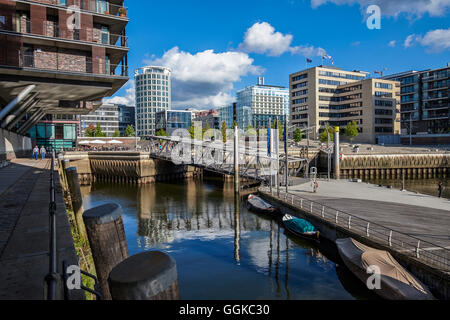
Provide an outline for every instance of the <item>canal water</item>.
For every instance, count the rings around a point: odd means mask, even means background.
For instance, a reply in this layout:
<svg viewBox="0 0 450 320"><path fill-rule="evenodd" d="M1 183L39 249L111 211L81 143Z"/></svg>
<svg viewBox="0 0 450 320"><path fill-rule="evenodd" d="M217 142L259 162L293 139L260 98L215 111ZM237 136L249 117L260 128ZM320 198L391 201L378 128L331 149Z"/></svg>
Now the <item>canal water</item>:
<svg viewBox="0 0 450 320"><path fill-rule="evenodd" d="M377 298L341 264L335 246L329 243L314 245L287 234L280 221L264 215L260 215L247 211L245 200L235 201L232 183L225 183L220 180L206 179L202 181L181 182L170 184L160 183L144 186L135 186L97 183L89 187L83 187L85 210L112 201L118 203L122 208L128 247L131 255L146 251L159 250L166 252L176 260L178 269L181 299L224 299L228 300L269 299L291 300L317 299L344 300Z"/></svg>

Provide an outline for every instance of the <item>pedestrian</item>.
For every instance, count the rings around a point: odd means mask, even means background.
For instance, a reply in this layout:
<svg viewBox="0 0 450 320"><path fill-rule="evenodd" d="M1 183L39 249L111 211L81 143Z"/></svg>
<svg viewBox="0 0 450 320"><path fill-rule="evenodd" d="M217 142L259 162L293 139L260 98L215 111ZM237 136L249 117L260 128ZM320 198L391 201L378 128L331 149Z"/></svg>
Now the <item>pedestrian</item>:
<svg viewBox="0 0 450 320"><path fill-rule="evenodd" d="M442 198L444 189L444 186L442 180L441 182L439 182L438 186L439 198Z"/></svg>
<svg viewBox="0 0 450 320"><path fill-rule="evenodd" d="M44 146L42 146L40 150L41 156L43 161L46 157L46 150Z"/></svg>
<svg viewBox="0 0 450 320"><path fill-rule="evenodd" d="M38 160L39 153L39 149L37 145L36 145L34 149L33 150L32 158L36 160Z"/></svg>

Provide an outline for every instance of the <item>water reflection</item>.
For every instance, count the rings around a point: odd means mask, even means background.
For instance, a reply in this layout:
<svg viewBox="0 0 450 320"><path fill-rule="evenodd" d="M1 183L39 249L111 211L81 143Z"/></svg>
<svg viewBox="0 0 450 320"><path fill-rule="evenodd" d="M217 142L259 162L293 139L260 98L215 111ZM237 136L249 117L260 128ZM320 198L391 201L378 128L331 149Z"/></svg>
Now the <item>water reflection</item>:
<svg viewBox="0 0 450 320"><path fill-rule="evenodd" d="M356 281L351 274L342 276L337 273L336 263L340 263L331 244L322 244L318 247L296 238L291 237L284 229L281 222L268 216L248 212L244 201L235 197L232 183L224 183L220 180L208 180L204 183L192 181L186 183L133 186L102 184L95 184L89 194L85 195L85 205L87 209L112 199L121 205L124 211L124 221L130 254L156 249L166 251L177 261L182 299L342 299L369 298L363 293L352 293L354 286L343 285L343 282Z"/></svg>

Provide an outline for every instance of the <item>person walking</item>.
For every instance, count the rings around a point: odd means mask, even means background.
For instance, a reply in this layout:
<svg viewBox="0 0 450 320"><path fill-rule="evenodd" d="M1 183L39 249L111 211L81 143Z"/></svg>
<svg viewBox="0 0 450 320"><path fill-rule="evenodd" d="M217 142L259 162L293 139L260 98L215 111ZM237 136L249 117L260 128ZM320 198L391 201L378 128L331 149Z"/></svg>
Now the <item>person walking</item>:
<svg viewBox="0 0 450 320"><path fill-rule="evenodd" d="M443 194L444 188L443 182L439 182L438 186L439 198L442 198Z"/></svg>
<svg viewBox="0 0 450 320"><path fill-rule="evenodd" d="M36 160L38 160L39 153L39 149L37 145L36 145L34 149L33 150L32 158Z"/></svg>
<svg viewBox="0 0 450 320"><path fill-rule="evenodd" d="M40 150L41 156L43 161L46 157L46 150L44 146L42 146Z"/></svg>

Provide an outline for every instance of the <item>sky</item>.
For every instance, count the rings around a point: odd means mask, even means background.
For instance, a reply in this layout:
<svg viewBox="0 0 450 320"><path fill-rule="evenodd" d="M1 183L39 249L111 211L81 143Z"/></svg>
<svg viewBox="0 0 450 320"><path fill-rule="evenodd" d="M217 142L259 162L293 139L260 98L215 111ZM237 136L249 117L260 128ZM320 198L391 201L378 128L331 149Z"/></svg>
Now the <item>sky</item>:
<svg viewBox="0 0 450 320"><path fill-rule="evenodd" d="M241 0L219 1L215 0L125 0L130 20L127 30L129 41L129 65L130 81L111 98L105 99L105 102L135 105L134 70L145 65L160 65L172 68L172 109L184 109L190 107L201 109L217 108L234 102L236 91L250 85L256 84L258 76L264 76L266 84L289 87L289 74L306 69L306 58L311 59L310 67L322 65L322 56L330 56L330 60L325 59L323 63L347 70L362 70L370 73L375 77L374 71L384 71L384 75L411 70L422 70L447 66L450 61L450 0ZM377 11L373 11L372 4L380 9L380 23L378 29L375 21Z"/></svg>

